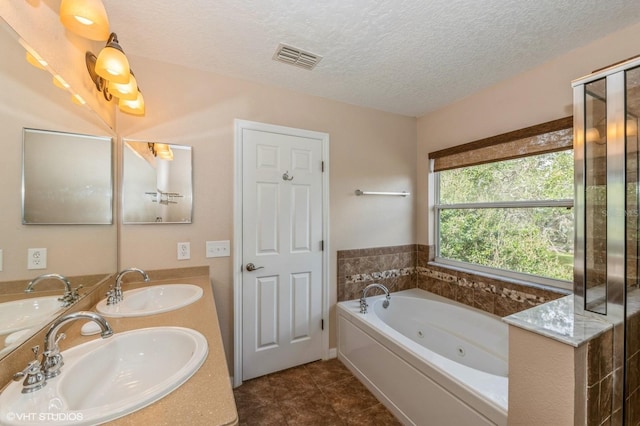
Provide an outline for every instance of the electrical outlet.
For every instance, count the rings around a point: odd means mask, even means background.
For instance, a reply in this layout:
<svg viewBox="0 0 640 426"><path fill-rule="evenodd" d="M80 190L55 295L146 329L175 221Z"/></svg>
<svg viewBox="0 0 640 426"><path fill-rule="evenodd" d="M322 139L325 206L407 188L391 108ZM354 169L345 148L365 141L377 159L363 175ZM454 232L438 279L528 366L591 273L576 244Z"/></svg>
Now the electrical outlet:
<svg viewBox="0 0 640 426"><path fill-rule="evenodd" d="M28 250L27 269L31 270L38 269L47 269L47 248L29 248Z"/></svg>
<svg viewBox="0 0 640 426"><path fill-rule="evenodd" d="M177 259L180 260L185 260L190 259L190 243L188 242L179 242L177 245Z"/></svg>
<svg viewBox="0 0 640 426"><path fill-rule="evenodd" d="M230 256L230 240L224 240L222 241L206 241L206 258L219 257L226 257Z"/></svg>

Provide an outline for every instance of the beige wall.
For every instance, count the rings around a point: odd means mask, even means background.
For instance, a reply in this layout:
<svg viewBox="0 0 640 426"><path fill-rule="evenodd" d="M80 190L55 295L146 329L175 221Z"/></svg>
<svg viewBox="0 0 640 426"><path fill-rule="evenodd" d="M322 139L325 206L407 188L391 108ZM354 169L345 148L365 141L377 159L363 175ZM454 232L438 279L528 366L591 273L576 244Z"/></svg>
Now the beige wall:
<svg viewBox="0 0 640 426"><path fill-rule="evenodd" d="M640 53L637 41L640 37L640 24L636 24L557 58L527 72L477 93L471 95L455 103L418 119L417 166L417 243L424 244L432 243L426 219L428 214L428 153L434 151L552 120L572 115L572 96L571 81L588 74L597 69Z"/></svg>
<svg viewBox="0 0 640 426"><path fill-rule="evenodd" d="M54 74L58 74L71 85L75 93L79 94L99 117L113 129L115 122L115 110L112 104L106 103L101 93L97 91L87 72L78 72L78 70L86 70L85 59L85 51L91 51L97 55L105 43L88 40L67 31L60 22L58 13L60 0L39 0L35 1L0 1L0 15L20 36L24 41L48 62L48 67Z"/></svg>
<svg viewBox="0 0 640 426"><path fill-rule="evenodd" d="M233 240L234 118L330 133L330 224L331 300L336 301L336 251L342 249L409 244L413 243L415 234L414 197L397 198L355 197L355 189L414 192L416 119L372 110L276 88L133 56L130 61L148 106L145 118L118 115L117 133L124 138L153 140L193 146L194 183L194 206L193 223L188 225L122 225L121 230L120 259L122 267L136 266L150 269L202 265L210 265L212 282L228 361L231 369L233 349L233 280L231 258L206 259L205 254L205 240ZM176 261L176 242L191 242L191 260ZM331 347L335 347L335 332L331 326Z"/></svg>
<svg viewBox="0 0 640 426"><path fill-rule="evenodd" d="M578 384L584 380L584 370L586 362L586 344L580 349L510 325L509 330L509 405L508 422L509 426L550 425L563 425L584 424L584 395L580 394Z"/></svg>
<svg viewBox="0 0 640 426"><path fill-rule="evenodd" d="M24 127L32 128L113 137L111 129L92 112L71 102L69 94L53 86L51 75L28 64L25 60L25 51L4 27L0 25L0 50L2 57L0 64L0 146L2 150L0 157L0 247L3 251L3 267L0 273L0 281L31 279L40 274L55 272L69 276L99 273L116 272L116 225L51 226L43 225L22 225L21 193L22 161L22 140ZM27 270L27 248L48 248L47 270ZM77 155L72 152L64 155Z"/></svg>

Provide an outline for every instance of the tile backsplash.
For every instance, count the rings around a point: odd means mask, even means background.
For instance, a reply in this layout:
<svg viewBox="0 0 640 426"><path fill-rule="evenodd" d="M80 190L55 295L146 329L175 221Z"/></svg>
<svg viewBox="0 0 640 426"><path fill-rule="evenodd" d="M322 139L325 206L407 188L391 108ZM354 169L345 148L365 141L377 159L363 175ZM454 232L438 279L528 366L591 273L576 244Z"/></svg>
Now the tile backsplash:
<svg viewBox="0 0 640 426"><path fill-rule="evenodd" d="M443 267L430 263L433 258L433 247L424 245L405 245L398 246L345 250L337 251L338 275L338 301L350 300L359 298L363 289L369 284L375 282L383 284L392 292L410 288L420 288L467 305L501 316L505 316L565 296L567 292L557 292L541 288L526 286Z"/></svg>
<svg viewBox="0 0 640 426"><path fill-rule="evenodd" d="M416 245L411 245L345 250L337 251L338 289L338 301L350 300L359 298L364 288L368 285L375 282L385 285L391 291L397 291L416 287Z"/></svg>

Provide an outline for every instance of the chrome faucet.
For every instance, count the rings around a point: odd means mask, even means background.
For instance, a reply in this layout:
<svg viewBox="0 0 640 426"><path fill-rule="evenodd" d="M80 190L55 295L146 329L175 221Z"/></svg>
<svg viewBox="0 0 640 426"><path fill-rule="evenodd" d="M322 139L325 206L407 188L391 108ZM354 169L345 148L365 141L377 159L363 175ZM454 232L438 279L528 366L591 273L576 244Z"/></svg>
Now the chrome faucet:
<svg viewBox="0 0 640 426"><path fill-rule="evenodd" d="M42 370L40 361L38 359L39 346L37 345L31 348L34 355L34 360L30 362L25 369L14 374L13 379L14 381L18 381L24 377L22 392L24 394L36 391L40 389L46 385L46 379Z"/></svg>
<svg viewBox="0 0 640 426"><path fill-rule="evenodd" d="M58 342L66 337L64 332L57 336L58 331L65 325L70 322L81 319L88 319L97 323L101 329L101 337L105 338L109 337L113 334L113 330L105 319L97 313L85 311L77 311L63 316L54 322L45 336L43 358L42 367L42 371L46 379L55 377L60 374L60 370L63 365L63 359L59 349Z"/></svg>
<svg viewBox="0 0 640 426"><path fill-rule="evenodd" d="M146 272L138 268L133 267L124 270L120 272L116 275L116 279L115 287L110 289L106 294L107 298L107 305L113 305L123 301L122 282L123 276L131 272L136 272L141 274L145 282L149 282L150 278Z"/></svg>
<svg viewBox="0 0 640 426"><path fill-rule="evenodd" d="M360 299L360 313L365 314L367 313L368 303L367 305L366 299L368 291L373 288L379 288L384 292L386 296L382 306L386 309L389 305L390 301L390 297L389 290L383 285L378 283L374 283L367 286L363 291L362 296Z"/></svg>
<svg viewBox="0 0 640 426"><path fill-rule="evenodd" d="M33 288L36 284L42 281L50 279L55 279L63 283L65 289L64 293L62 297L57 299L63 303L63 307L67 307L76 302L79 298L78 291L83 286L79 286L75 289L72 289L71 285L68 279L60 274L53 274L45 274L41 275L30 281L24 291L26 293L31 293L34 291Z"/></svg>

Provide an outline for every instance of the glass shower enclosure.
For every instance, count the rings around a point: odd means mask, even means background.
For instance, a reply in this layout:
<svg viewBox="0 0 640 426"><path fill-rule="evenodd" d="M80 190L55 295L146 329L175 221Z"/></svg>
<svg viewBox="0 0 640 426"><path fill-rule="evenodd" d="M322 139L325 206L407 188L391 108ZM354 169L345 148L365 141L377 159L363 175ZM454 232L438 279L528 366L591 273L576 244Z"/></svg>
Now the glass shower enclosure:
<svg viewBox="0 0 640 426"><path fill-rule="evenodd" d="M611 408L611 424L640 425L640 316L639 245L638 234L640 219L638 119L640 115L640 58L636 57L593 73L572 82L574 101L575 212L574 302L576 313L598 317L613 324L613 390Z"/></svg>

